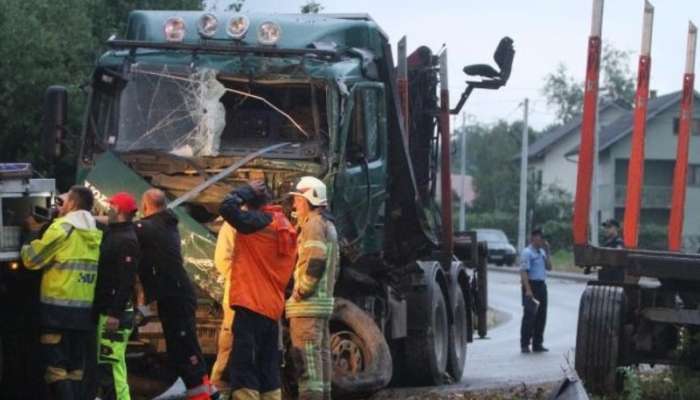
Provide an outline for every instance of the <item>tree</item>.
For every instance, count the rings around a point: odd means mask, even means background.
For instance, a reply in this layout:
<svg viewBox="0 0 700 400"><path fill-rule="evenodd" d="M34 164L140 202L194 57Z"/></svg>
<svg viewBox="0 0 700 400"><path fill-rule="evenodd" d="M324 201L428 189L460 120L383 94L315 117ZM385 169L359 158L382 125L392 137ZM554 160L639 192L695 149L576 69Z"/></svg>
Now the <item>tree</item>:
<svg viewBox="0 0 700 400"><path fill-rule="evenodd" d="M302 5L300 10L302 14L318 14L322 9L323 11L323 7L320 2L315 1L313 0L309 0L306 4Z"/></svg>
<svg viewBox="0 0 700 400"><path fill-rule="evenodd" d="M39 155L41 107L46 88L54 83L66 86L69 94L67 153L58 166L56 175L62 187L73 179L72 169L77 156L80 121L86 98L79 87L88 80L95 60L104 49L104 42L112 33L124 34L129 12L134 9L202 9L202 0L34 0L30 1L0 1L0 53L4 59L0 66L0 129L0 161L31 161L37 169L46 171L47 167Z"/></svg>
<svg viewBox="0 0 700 400"><path fill-rule="evenodd" d="M468 128L467 145L468 173L472 175L475 188L476 196L473 206L474 212L517 212L518 207L519 177L519 164L513 160L520 150L523 125L520 121L512 123L500 121L493 126L473 125ZM533 140L535 133L531 128L530 135Z"/></svg>
<svg viewBox="0 0 700 400"><path fill-rule="evenodd" d="M564 64L560 63L555 71L545 76L542 94L547 98L547 104L555 109L557 122L561 124L565 123L581 113L584 93L583 81L572 77ZM635 81L629 66L631 52L617 49L608 43L604 43L601 61L601 83L600 88L603 95L615 100L620 99L632 104L635 93Z"/></svg>

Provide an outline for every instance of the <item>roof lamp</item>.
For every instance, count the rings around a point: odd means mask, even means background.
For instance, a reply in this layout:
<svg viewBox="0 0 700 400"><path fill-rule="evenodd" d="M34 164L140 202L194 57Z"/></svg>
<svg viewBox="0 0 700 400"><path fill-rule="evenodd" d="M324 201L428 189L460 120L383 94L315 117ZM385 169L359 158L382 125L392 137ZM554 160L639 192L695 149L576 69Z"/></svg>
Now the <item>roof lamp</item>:
<svg viewBox="0 0 700 400"><path fill-rule="evenodd" d="M281 27L276 23L269 21L262 23L259 28L257 38L258 38L258 42L264 45L273 45L277 43L281 35Z"/></svg>
<svg viewBox="0 0 700 400"><path fill-rule="evenodd" d="M164 27L164 31L165 37L168 42L182 42L184 38L186 30L185 23L183 19L179 17L171 17L166 20Z"/></svg>
<svg viewBox="0 0 700 400"><path fill-rule="evenodd" d="M247 32L250 24L249 20L246 16L242 15L237 15L232 17L229 21L228 25L227 30L228 35L234 39L239 40L243 38Z"/></svg>
<svg viewBox="0 0 700 400"><path fill-rule="evenodd" d="M200 35L204 37L209 38L213 37L216 33L218 25L218 21L216 17L212 14L207 13L201 16L198 22L198 31Z"/></svg>

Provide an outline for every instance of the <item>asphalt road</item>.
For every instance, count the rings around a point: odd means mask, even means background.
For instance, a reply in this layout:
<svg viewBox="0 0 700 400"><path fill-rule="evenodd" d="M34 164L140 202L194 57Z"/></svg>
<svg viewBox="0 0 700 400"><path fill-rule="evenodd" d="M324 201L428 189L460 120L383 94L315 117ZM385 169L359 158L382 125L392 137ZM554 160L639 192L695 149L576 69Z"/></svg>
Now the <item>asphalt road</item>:
<svg viewBox="0 0 700 400"><path fill-rule="evenodd" d="M529 384L557 381L563 377L562 370L568 359L573 363L578 309L580 297L585 287L585 283L566 280L548 279L548 315L544 338L544 345L551 350L547 353L521 354L519 341L522 312L520 283L518 274L489 271L489 306L510 316L504 323L490 330L486 339L477 339L468 346L467 364L460 386L466 386L471 389L479 389L524 383Z"/></svg>

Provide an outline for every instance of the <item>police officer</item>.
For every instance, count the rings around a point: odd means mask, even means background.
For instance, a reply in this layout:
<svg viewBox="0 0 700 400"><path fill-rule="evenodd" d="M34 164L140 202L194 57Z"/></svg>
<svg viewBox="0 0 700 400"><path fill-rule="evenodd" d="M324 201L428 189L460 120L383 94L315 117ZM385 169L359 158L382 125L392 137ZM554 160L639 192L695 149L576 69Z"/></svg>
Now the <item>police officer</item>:
<svg viewBox="0 0 700 400"><path fill-rule="evenodd" d="M74 185L62 199L58 217L54 220L40 238L23 247L20 254L23 262L28 269L43 269L40 297L41 350L45 365L44 379L54 400L77 400L83 393L83 377L88 351L86 343L95 343L91 337L94 327L92 308L98 268L99 248L102 236L90 211L93 206L93 196L89 189Z"/></svg>
<svg viewBox="0 0 700 400"><path fill-rule="evenodd" d="M619 233L620 229L620 223L615 219L609 219L604 221L602 225L605 235L605 242L601 245L604 247L619 249L624 248L624 242ZM598 279L602 281L615 282L621 282L625 281L625 270L621 268L602 267L598 272Z"/></svg>
<svg viewBox="0 0 700 400"><path fill-rule="evenodd" d="M624 248L624 243L622 239L619 234L620 226L619 222L615 219L611 218L603 222L602 227L604 228L605 236L605 242L602 247L617 248Z"/></svg>
<svg viewBox="0 0 700 400"><path fill-rule="evenodd" d="M521 353L530 353L530 346L532 342L532 352L545 352L549 350L543 346L543 336L546 323L548 296L546 282L547 271L552 269L548 243L544 240L542 230L536 227L531 233L530 244L521 252L520 263L522 290L523 316L521 324Z"/></svg>
<svg viewBox="0 0 700 400"><path fill-rule="evenodd" d="M148 302L156 301L159 316L165 337L168 360L185 383L188 400L206 400L218 398L218 393L210 382L206 364L197 338L195 314L196 306L196 298L193 286L184 268L178 229L178 220L173 211L167 208L167 199L164 193L157 189L150 189L143 194L142 207L143 218L136 223L136 232L140 246L141 258L139 265L139 275Z"/></svg>
<svg viewBox="0 0 700 400"><path fill-rule="evenodd" d="M129 193L121 192L109 198L108 223L100 248L94 311L97 319L97 343L98 347L97 360L98 366L97 370L99 398L103 400L130 400L125 357L126 348L133 326L133 309L132 298L134 294L135 280L140 253L139 246L132 220L137 210L136 200Z"/></svg>
<svg viewBox="0 0 700 400"><path fill-rule="evenodd" d="M299 380L299 399L331 399L331 365L329 336L329 321L334 305L334 288L338 273L339 257L338 240L333 218L327 209L326 187L324 183L315 177L302 177L296 187L296 191L291 193L294 197L294 208L299 226L298 255L294 275L294 286L292 296L286 303L286 315L290 321L290 332L293 354L302 360L304 370Z"/></svg>

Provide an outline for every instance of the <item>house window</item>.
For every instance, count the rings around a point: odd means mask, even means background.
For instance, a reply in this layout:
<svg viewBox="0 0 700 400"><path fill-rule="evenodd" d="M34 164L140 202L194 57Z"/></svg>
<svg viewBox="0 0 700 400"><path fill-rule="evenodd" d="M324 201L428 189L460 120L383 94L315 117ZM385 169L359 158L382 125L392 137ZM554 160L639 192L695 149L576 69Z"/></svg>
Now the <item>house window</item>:
<svg viewBox="0 0 700 400"><path fill-rule="evenodd" d="M688 186L700 186L700 165L695 164L697 165L688 165L687 182Z"/></svg>
<svg viewBox="0 0 700 400"><path fill-rule="evenodd" d="M694 135L700 135L700 118L693 118L693 120L691 126L691 134ZM674 117L673 122L673 131L674 135L678 135L680 126L680 121L679 117Z"/></svg>

